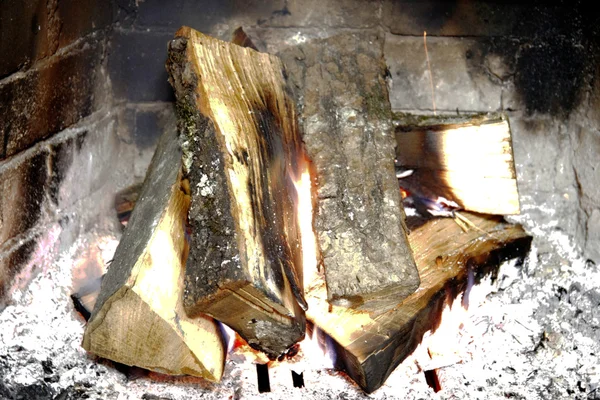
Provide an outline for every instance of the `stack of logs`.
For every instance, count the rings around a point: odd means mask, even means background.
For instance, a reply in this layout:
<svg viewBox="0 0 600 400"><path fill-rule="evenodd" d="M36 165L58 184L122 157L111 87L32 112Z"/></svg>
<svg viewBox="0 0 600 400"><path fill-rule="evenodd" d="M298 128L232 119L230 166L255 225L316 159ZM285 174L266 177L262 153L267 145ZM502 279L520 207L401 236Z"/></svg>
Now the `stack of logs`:
<svg viewBox="0 0 600 400"><path fill-rule="evenodd" d="M235 41L243 46L216 40L184 26L170 44L167 66L177 99L179 132L163 132L130 220L109 269L84 334L83 345L87 351L118 362L170 374L188 374L218 381L223 373L226 348L218 321L231 327L254 348L275 359L304 337L307 319L334 339L339 365L368 393L378 388L397 365L415 348L424 332L435 327L444 304L465 287L468 268L479 276L505 258L525 254L530 238L517 226L505 224L501 218L468 213L471 229L464 231L451 219L429 219L406 225L394 162L402 147L397 148L380 37L348 34L287 49L278 57L256 51L254 45L238 30ZM314 216L299 215L296 183L307 167L311 173ZM303 260L302 248L316 239L319 260ZM314 237L301 233L302 217L312 219ZM305 267L317 263L319 271L305 271Z"/></svg>

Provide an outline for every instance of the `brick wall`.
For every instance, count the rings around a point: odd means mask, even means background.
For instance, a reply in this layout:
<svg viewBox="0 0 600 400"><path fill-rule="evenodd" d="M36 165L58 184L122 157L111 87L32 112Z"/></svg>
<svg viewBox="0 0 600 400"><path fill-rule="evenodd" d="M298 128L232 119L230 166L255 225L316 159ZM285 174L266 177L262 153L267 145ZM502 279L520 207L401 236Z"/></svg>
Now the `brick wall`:
<svg viewBox="0 0 600 400"><path fill-rule="evenodd" d="M76 0L25 1L5 0L0 3L0 100L0 291L30 258L48 227L57 225L72 239L98 221L108 224L96 202L110 203L110 196L116 188L142 179L159 133L174 126L173 96L164 66L168 41L182 24L228 41L234 28L243 26L260 48L275 53L289 45L342 32L375 30L385 42L385 56L391 73L391 100L393 109L417 113L433 112L422 34L426 29L438 112L507 111L512 128L523 214L518 220L537 233L566 232L590 259L600 262L600 132L600 72L598 61L598 16L578 1L562 4L537 2L509 4L497 2L357 0L196 1ZM98 210L94 215L78 212L90 208Z"/></svg>
<svg viewBox="0 0 600 400"><path fill-rule="evenodd" d="M8 0L0 3L0 260L0 300L17 275L29 261L53 225L66 227L70 210L68 202L60 201L61 195L75 202L90 194L71 190L66 194L61 194L61 188L75 157L102 129L92 132L90 128L111 109L106 100L110 98L110 86L106 77L106 54L109 34L113 21L113 5L109 2L92 0L76 1L65 0L17 1Z"/></svg>

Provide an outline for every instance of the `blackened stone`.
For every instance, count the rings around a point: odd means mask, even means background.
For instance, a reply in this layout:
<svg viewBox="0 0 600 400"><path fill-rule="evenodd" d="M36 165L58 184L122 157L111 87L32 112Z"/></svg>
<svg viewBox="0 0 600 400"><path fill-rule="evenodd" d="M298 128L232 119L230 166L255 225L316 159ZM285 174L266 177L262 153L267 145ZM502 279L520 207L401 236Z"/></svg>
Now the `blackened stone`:
<svg viewBox="0 0 600 400"><path fill-rule="evenodd" d="M101 61L101 47L99 43L90 39L68 53L59 57L55 57L42 67L30 71L24 75L0 85L0 130L5 136L6 145L4 157L9 157L54 133L64 129L90 114L93 110L94 91L97 71Z"/></svg>
<svg viewBox="0 0 600 400"><path fill-rule="evenodd" d="M2 195L0 199L0 245L9 239L18 235L29 229L38 221L45 192L48 174L46 165L48 154L44 152L40 152L16 165L8 164L0 168L0 186Z"/></svg>
<svg viewBox="0 0 600 400"><path fill-rule="evenodd" d="M594 23L598 17L585 2L576 0L568 2L507 2L485 1L476 2L428 0L415 2L414 0L384 0L382 11L383 24L394 34L422 36L424 31L433 36L507 36L529 38L542 36L555 37L579 33L587 35L591 34L590 29L594 29Z"/></svg>
<svg viewBox="0 0 600 400"><path fill-rule="evenodd" d="M109 60L109 71L113 86L115 98L138 102L147 101L174 101L174 95L168 83L168 77L165 68L165 63L167 55L167 45L173 36L173 32L162 33L158 32L130 31L126 32L116 31L112 37ZM172 7L164 7L169 10Z"/></svg>
<svg viewBox="0 0 600 400"><path fill-rule="evenodd" d="M536 112L554 115L566 116L578 105L582 95L581 91L586 81L586 77L589 51L576 42L555 37L551 42L534 43L523 48L517 62L515 80L516 87L529 114Z"/></svg>
<svg viewBox="0 0 600 400"><path fill-rule="evenodd" d="M138 16L136 24L140 26L156 26L167 27L174 31L182 25L186 25L203 32L210 33L215 25L235 20L238 25L245 25L254 24L258 21L268 19L275 12L284 9L286 1L278 0L273 2L237 0L206 1L202 2L191 0L175 0L170 3L169 7L165 7L162 0L148 0L139 3Z"/></svg>
<svg viewBox="0 0 600 400"><path fill-rule="evenodd" d="M137 18L138 6L138 1L134 0L115 0L113 8L113 21L121 26L126 27L130 27Z"/></svg>
<svg viewBox="0 0 600 400"><path fill-rule="evenodd" d="M28 67L37 59L49 55L49 47L47 38L48 22L45 0L31 1L8 0L0 2L0 24L1 28L0 49L0 79L22 68Z"/></svg>
<svg viewBox="0 0 600 400"><path fill-rule="evenodd" d="M113 10L113 2L102 0L60 0L58 3L58 12L61 26L59 40L59 46L63 47L72 43L77 40L94 31L109 26L112 22Z"/></svg>

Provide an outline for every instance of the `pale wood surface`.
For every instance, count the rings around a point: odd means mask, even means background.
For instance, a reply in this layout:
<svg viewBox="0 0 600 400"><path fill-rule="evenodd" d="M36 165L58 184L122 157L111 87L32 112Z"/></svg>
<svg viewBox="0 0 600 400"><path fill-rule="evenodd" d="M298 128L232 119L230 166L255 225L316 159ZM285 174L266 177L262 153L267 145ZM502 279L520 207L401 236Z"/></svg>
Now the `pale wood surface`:
<svg viewBox="0 0 600 400"><path fill-rule="evenodd" d="M483 213L501 215L518 214L520 209L516 176L513 157L510 128L507 117L501 113L471 117L455 117L448 121L442 117L428 117L413 126L414 118L407 122L400 120L396 132L397 147L396 156L399 164L404 168L414 170L413 174L400 180L401 186L417 195L435 199L439 196L453 201L466 210Z"/></svg>
<svg viewBox="0 0 600 400"><path fill-rule="evenodd" d="M184 266L188 251L188 245L185 235L187 214L190 202L189 189L181 180L181 157L176 132L165 132L161 138L128 227L116 251L113 262L104 278L99 296L84 334L83 347L94 354L125 364L174 375L189 374L216 381L222 377L225 358L225 347L220 329L212 318L204 316L189 318L184 311L182 301Z"/></svg>

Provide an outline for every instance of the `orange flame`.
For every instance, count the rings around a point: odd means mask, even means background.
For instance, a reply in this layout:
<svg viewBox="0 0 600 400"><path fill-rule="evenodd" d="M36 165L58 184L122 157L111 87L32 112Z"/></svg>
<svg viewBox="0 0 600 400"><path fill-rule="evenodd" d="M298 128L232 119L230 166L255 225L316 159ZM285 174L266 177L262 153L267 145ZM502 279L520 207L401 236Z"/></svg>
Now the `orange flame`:
<svg viewBox="0 0 600 400"><path fill-rule="evenodd" d="M312 225L313 217L312 189L310 172L307 163L304 163L304 169L301 173L299 179L295 180L294 183L297 193L297 211L298 224L300 231L300 238L302 247L303 267L303 283L305 290L309 288L317 273L317 255L316 240Z"/></svg>

